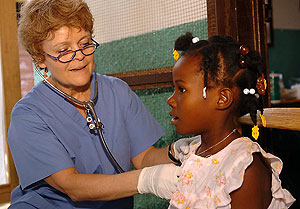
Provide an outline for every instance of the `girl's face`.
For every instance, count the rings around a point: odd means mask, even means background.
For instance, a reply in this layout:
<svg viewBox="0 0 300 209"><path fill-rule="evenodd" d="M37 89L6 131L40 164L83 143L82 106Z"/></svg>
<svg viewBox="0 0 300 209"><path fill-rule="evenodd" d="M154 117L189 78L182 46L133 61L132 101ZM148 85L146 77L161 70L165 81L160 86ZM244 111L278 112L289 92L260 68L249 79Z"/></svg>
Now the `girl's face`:
<svg viewBox="0 0 300 209"><path fill-rule="evenodd" d="M173 81L175 88L173 95L169 98L167 102L171 108L170 114L173 118L171 120L171 124L175 126L178 133L183 135L192 134L199 134L206 130L204 129L209 127L209 121L213 114L212 115L214 96L211 94L216 90L212 89L206 89L207 97L205 100L203 97L204 79L204 75L203 71L200 71L199 58L197 58L186 56L182 56L175 65L173 69Z"/></svg>
<svg viewBox="0 0 300 209"><path fill-rule="evenodd" d="M51 74L51 78L55 85L63 90L64 89L79 89L88 85L90 81L91 74L93 70L93 55L86 56L81 53L81 51L77 51L76 55L72 61L67 63L62 63L56 60L54 60L45 54L45 61L39 64L41 68L47 67ZM72 50L74 51L81 48L87 44L91 42L91 34L83 29L80 30L77 28L62 27L52 33L42 44L42 49L44 52L56 57L62 52L68 50Z"/></svg>

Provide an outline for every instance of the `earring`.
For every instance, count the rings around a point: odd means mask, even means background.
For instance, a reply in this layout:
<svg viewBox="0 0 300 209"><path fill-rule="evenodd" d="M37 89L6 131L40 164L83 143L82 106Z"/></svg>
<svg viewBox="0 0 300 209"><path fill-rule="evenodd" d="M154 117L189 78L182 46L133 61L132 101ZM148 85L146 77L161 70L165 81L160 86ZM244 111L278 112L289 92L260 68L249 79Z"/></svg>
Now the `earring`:
<svg viewBox="0 0 300 209"><path fill-rule="evenodd" d="M46 78L48 77L47 72L48 74L48 71L47 67L45 68L44 69L43 77Z"/></svg>
<svg viewBox="0 0 300 209"><path fill-rule="evenodd" d="M203 90L203 97L205 100L207 96L206 95L206 87L204 87Z"/></svg>

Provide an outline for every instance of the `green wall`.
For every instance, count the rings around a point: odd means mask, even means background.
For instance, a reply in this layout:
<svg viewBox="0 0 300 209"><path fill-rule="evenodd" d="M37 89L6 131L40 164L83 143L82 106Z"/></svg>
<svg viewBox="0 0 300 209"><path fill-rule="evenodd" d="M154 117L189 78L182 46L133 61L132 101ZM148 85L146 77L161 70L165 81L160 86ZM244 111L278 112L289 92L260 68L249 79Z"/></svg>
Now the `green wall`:
<svg viewBox="0 0 300 209"><path fill-rule="evenodd" d="M172 52L175 40L181 35L188 31L199 37L201 39L207 39L207 20L205 19L168 28L143 34L138 36L130 37L119 40L101 44L95 54L95 59L97 68L97 72L104 74L115 73L137 70L148 69L171 66L175 63Z"/></svg>
<svg viewBox="0 0 300 209"><path fill-rule="evenodd" d="M175 62L173 56L172 52L175 40L181 35L187 32L192 32L194 36L197 36L201 39L207 39L208 36L207 31L207 20L202 20L193 22L159 30L133 37L130 37L123 39L102 44L97 50L95 54L95 60L97 71L102 74L125 72L133 70L138 70L151 69L155 68L173 66ZM165 130L165 136L154 145L158 147L164 147L168 145L172 142L181 137L176 133L175 129L170 123L170 118L169 114L170 108L166 103L167 99L173 94L173 88L161 88L159 89L135 90L136 93L144 104ZM159 198L150 194L145 194L141 195L135 195L134 200L134 209L164 209L168 208L168 201Z"/></svg>
<svg viewBox="0 0 300 209"><path fill-rule="evenodd" d="M295 78L299 78L298 83L300 82L300 66L298 62L300 59L300 51L299 53L300 45L300 30L274 29L273 33L274 37L273 46L268 47L269 55L269 61L270 71L276 71L282 73L285 87L288 87L296 82Z"/></svg>

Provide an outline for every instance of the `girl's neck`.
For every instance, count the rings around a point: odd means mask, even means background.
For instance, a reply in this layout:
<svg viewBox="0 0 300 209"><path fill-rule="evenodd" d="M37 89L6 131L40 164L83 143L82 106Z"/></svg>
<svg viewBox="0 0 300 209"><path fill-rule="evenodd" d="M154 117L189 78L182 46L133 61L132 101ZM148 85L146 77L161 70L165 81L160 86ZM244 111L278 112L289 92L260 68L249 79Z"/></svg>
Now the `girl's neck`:
<svg viewBox="0 0 300 209"><path fill-rule="evenodd" d="M196 154L200 156L205 157L215 154L223 149L235 139L240 137L241 135L237 132L239 131L234 131L235 127L233 126L229 128L218 129L220 130L218 131L207 132L202 134L201 135L201 144L196 151Z"/></svg>

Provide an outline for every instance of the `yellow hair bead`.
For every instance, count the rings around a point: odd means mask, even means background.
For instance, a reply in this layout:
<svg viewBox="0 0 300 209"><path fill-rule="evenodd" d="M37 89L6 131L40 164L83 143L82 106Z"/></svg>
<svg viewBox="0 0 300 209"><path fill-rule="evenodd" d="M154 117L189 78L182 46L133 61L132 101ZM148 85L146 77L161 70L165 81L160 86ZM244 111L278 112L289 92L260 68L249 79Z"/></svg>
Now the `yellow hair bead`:
<svg viewBox="0 0 300 209"><path fill-rule="evenodd" d="M260 116L262 123L263 126L266 127L266 120L265 116L260 114Z"/></svg>
<svg viewBox="0 0 300 209"><path fill-rule="evenodd" d="M173 49L173 56L176 62L179 58L179 54L177 50Z"/></svg>
<svg viewBox="0 0 300 209"><path fill-rule="evenodd" d="M258 139L259 135L259 130L258 125L255 125L252 129L252 136L256 141Z"/></svg>

